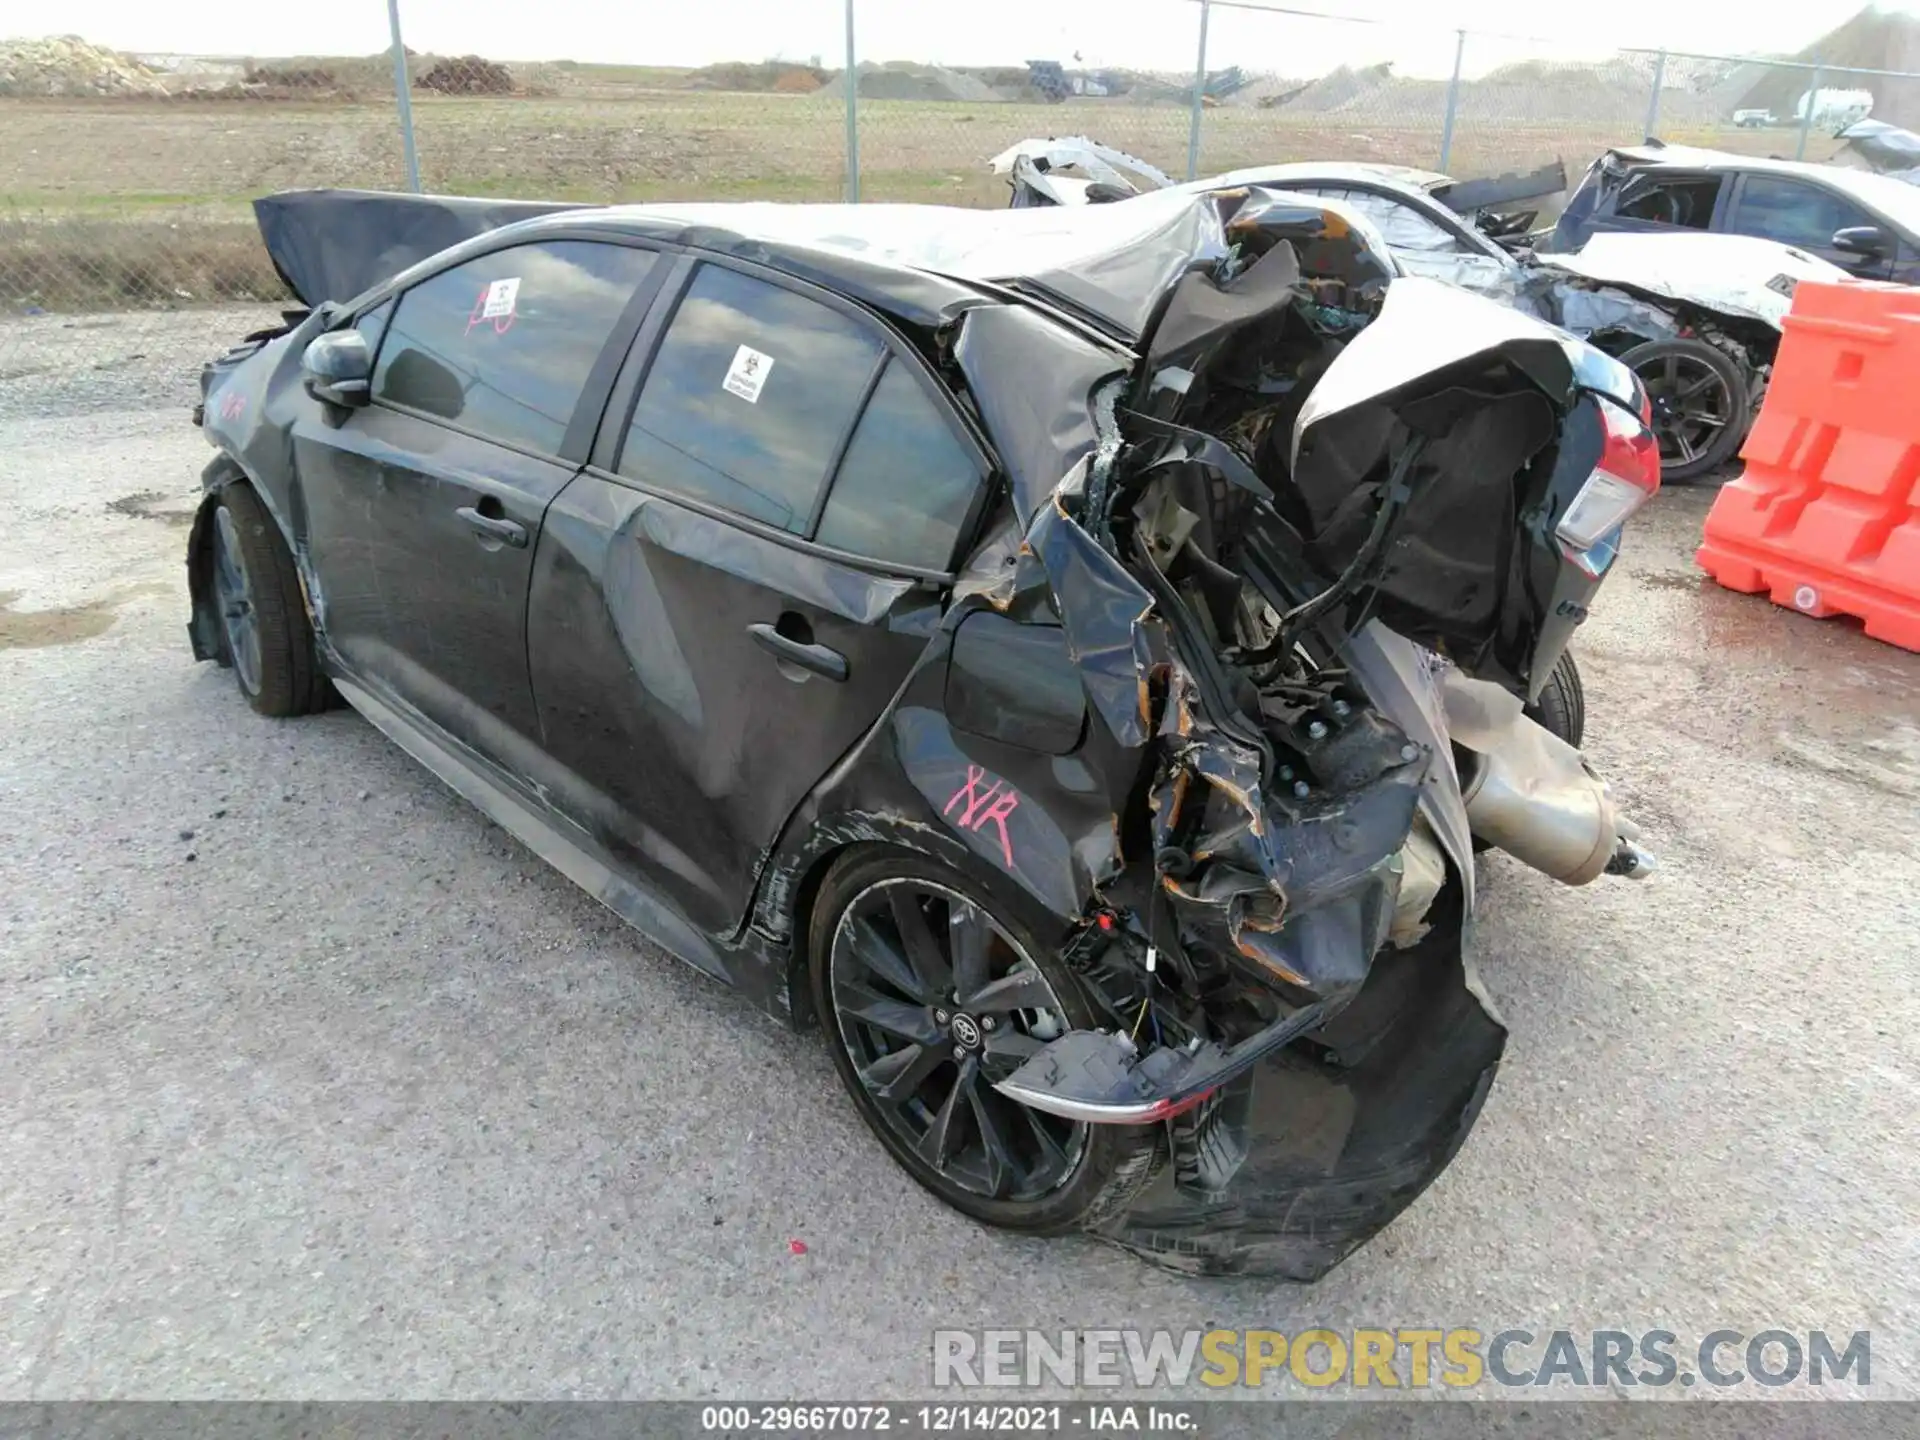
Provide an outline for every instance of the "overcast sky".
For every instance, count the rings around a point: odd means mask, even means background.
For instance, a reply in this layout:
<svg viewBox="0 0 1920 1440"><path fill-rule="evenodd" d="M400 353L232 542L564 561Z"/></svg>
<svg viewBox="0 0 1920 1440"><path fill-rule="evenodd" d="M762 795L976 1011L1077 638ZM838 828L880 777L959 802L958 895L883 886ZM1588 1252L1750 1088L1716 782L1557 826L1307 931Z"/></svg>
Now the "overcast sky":
<svg viewBox="0 0 1920 1440"><path fill-rule="evenodd" d="M1469 43L1469 71L1523 57L1586 58L1617 44L1740 54L1797 50L1853 12L1855 5L1754 5L1748 0L1609 0L1603 5L1524 5L1505 0L1298 0L1299 6L1383 21L1372 26L1214 8L1209 63L1308 76L1338 65L1394 60L1402 73L1444 73L1453 60L1452 26L1536 38L1546 43L1488 39ZM723 59L812 58L837 66L844 55L843 0L458 0L401 0L404 39L416 51L477 54L505 60L572 59L638 64L699 65ZM1184 70L1194 64L1199 6L1192 0L855 0L860 57L985 65L1081 55L1085 64ZM61 0L33 11L56 21L58 29L121 50L253 56L368 53L387 45L385 0L350 0L212 4L197 0ZM1920 9L1920 0L1906 0L1895 8Z"/></svg>

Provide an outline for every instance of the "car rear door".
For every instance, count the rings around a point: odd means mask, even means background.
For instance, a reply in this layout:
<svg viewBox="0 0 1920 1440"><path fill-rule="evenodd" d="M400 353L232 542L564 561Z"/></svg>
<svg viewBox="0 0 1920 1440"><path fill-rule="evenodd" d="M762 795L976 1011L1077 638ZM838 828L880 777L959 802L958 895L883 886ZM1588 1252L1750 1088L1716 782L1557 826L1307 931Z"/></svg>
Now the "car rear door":
<svg viewBox="0 0 1920 1440"><path fill-rule="evenodd" d="M535 540L548 505L578 471L622 352L637 325L658 256L651 250L584 239L554 239L496 250L427 277L358 322L380 332L370 404L344 414L319 412L293 434L301 519L323 634L354 679L408 707L469 748L514 770L525 770L540 733L527 673L525 616Z"/></svg>
<svg viewBox="0 0 1920 1440"><path fill-rule="evenodd" d="M801 800L883 714L936 630L957 548L975 523L989 468L981 441L907 345L863 310L780 275L730 261L691 260L640 333L596 439L591 465L552 505L536 558L529 619L532 676L555 796L613 859L707 933L732 933L746 916L758 865Z"/></svg>
<svg viewBox="0 0 1920 1440"><path fill-rule="evenodd" d="M1491 241L1473 234L1466 223L1434 201L1424 205L1398 193L1360 183L1288 184L1285 188L1350 204L1371 220L1380 231L1402 272L1437 279L1510 303L1516 296L1518 265Z"/></svg>
<svg viewBox="0 0 1920 1440"><path fill-rule="evenodd" d="M1819 256L1861 278L1884 279L1891 276L1897 238L1887 227L1887 254L1867 257L1842 250L1833 244L1833 236L1841 229L1879 224L1876 218L1855 202L1825 187L1793 176L1749 172L1740 177L1724 225L1726 232L1775 240Z"/></svg>

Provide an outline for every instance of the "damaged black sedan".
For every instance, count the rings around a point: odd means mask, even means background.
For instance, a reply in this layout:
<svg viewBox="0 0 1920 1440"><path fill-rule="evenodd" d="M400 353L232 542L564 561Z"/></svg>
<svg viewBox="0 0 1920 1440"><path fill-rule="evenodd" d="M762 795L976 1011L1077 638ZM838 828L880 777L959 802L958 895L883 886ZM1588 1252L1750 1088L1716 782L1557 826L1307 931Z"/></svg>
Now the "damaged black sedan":
<svg viewBox="0 0 1920 1440"><path fill-rule="evenodd" d="M818 1021L862 1118L916 1181L969 1216L1030 1232L1087 1231L1184 1270L1317 1277L1405 1208L1461 1145L1490 1087L1506 1033L1472 979L1475 846L1497 846L1573 885L1651 865L1574 745L1526 717L1614 560L1623 521L1658 487L1658 458L1632 374L1566 334L1454 288L1397 273L1365 219L1335 202L1242 189L1072 210L715 206L564 210L320 192L262 203L269 248L308 310L208 366L199 418L217 451L189 545L194 655L229 666L256 711L289 717L343 698L454 788L661 946L799 1023Z"/></svg>

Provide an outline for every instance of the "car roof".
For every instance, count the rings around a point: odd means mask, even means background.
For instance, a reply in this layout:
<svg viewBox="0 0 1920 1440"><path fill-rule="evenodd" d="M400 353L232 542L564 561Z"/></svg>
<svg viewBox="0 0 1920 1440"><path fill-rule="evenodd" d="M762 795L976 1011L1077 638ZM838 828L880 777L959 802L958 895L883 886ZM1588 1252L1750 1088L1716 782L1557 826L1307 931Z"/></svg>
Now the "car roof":
<svg viewBox="0 0 1920 1440"><path fill-rule="evenodd" d="M1216 187L1240 184L1284 185L1304 181L1367 184L1385 184L1424 192L1453 183L1452 177L1436 172L1407 166L1368 162L1328 162L1308 161L1250 167L1233 171L1179 188Z"/></svg>
<svg viewBox="0 0 1920 1440"><path fill-rule="evenodd" d="M1609 153L1637 167L1711 171L1732 170L1791 176L1816 181L1846 194L1920 235L1920 189L1892 177L1833 165L1761 157L1687 146L1637 146L1613 148Z"/></svg>
<svg viewBox="0 0 1920 1440"><path fill-rule="evenodd" d="M925 325L980 299L967 285L1031 285L1129 341L1146 332L1158 296L1202 255L1223 253L1226 245L1219 213L1192 194L1160 190L1118 205L984 209L904 204L801 204L766 202L720 202L597 207L545 215L488 234L476 250L566 230L612 231L767 264Z"/></svg>

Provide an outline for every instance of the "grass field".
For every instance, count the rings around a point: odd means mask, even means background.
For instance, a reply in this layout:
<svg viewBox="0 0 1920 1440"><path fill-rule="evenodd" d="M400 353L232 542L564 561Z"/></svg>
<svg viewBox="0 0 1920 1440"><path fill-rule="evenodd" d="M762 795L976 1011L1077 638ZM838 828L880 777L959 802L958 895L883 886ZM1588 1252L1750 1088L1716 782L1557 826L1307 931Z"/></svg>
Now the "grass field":
<svg viewBox="0 0 1920 1440"><path fill-rule="evenodd" d="M61 310L276 297L280 289L253 232L248 202L261 194L298 187L400 188L404 175L398 126L390 103L0 100L0 307ZM632 82L554 98L415 98L414 113L423 184L431 191L591 202L712 199L835 200L845 195L844 109L820 97L654 89ZM859 119L862 199L972 205L1004 204L1005 186L987 172L985 158L1026 135L1087 133L1183 175L1188 143L1188 113L1179 106L1078 99L1060 105L861 101ZM1369 159L1432 166L1439 160L1440 129L1429 116L1394 122L1223 106L1205 112L1200 173L1294 159ZM1636 138L1640 117L1600 115L1549 122L1461 112L1448 168L1467 177L1563 159L1575 176L1605 146ZM1722 129L1667 133L1667 140L1790 155L1797 137L1791 131ZM1815 136L1809 158L1823 158L1834 142Z"/></svg>

